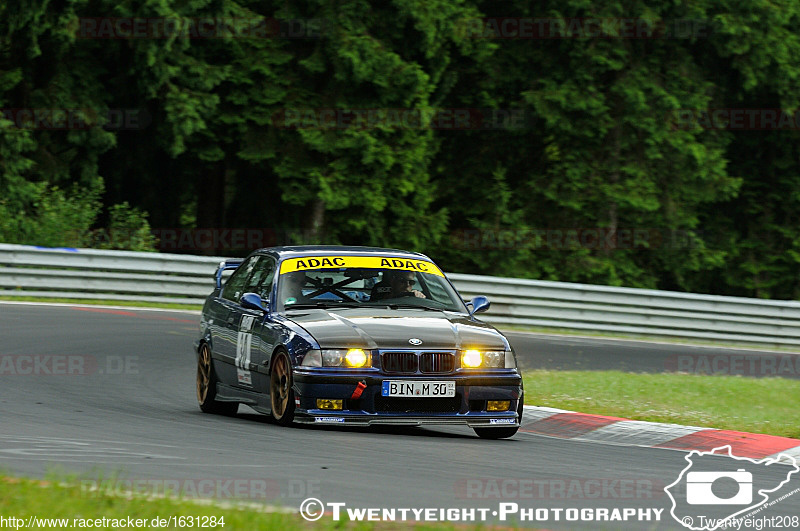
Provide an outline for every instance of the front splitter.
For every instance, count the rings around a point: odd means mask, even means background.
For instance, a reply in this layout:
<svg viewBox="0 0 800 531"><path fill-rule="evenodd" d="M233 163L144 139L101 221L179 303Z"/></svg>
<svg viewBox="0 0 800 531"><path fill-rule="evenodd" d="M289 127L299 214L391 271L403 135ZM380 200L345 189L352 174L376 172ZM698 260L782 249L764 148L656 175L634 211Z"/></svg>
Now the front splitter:
<svg viewBox="0 0 800 531"><path fill-rule="evenodd" d="M487 428L518 427L519 423L516 417L482 417L478 418L430 417L382 417L355 415L340 416L330 415L296 414L295 422L305 424L328 425L365 426L385 425L396 426L422 426L447 425L466 426L472 428Z"/></svg>

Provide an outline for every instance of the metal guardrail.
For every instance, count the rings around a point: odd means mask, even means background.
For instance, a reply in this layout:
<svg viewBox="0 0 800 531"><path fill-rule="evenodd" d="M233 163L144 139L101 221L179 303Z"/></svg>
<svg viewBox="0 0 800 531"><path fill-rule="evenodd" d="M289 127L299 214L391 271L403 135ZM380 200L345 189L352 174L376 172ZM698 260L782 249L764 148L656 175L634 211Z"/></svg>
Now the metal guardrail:
<svg viewBox="0 0 800 531"><path fill-rule="evenodd" d="M678 337L722 341L749 342L772 345L800 345L800 301L777 301L569 283L456 274L448 274L466 301L476 295L487 295L492 302L491 309L480 318L498 326L534 327ZM201 304L213 287L213 274L222 257L209 257L84 249L57 249L5 244L0 244L0 295L137 301L166 303Z"/></svg>
<svg viewBox="0 0 800 531"><path fill-rule="evenodd" d="M214 287L213 275L219 262L225 258L122 251L110 251L87 249L50 248L5 244L0 245L0 295L114 300L190 304L201 304Z"/></svg>

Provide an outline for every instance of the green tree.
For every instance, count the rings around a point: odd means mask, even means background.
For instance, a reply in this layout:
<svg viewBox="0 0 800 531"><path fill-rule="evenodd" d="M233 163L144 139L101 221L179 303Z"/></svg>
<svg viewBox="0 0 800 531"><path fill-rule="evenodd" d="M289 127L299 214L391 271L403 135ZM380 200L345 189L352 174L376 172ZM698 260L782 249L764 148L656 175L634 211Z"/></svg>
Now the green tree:
<svg viewBox="0 0 800 531"><path fill-rule="evenodd" d="M484 82L479 95L491 94L476 103L526 109L532 125L525 131L481 136L479 148L469 149L476 141L473 135L452 138L441 154L452 199L470 197L479 212L495 208L493 228L546 236L523 238L508 250L499 245L476 254L480 272L495 272L498 264L511 263L514 275L616 285L680 288L697 272L720 265L726 254L721 250L708 248L699 236L699 217L705 205L718 203L734 196L740 181L727 174L725 155L726 137L720 133L677 128L670 118L680 108L708 108L715 87L691 53L698 39L630 39L615 34L534 40L514 39L498 41L496 54L484 65L483 79L494 79L496 71L505 76L502 86ZM480 4L489 17L546 17L554 20L617 19L648 19L655 24L688 15L685 7L666 5L651 6L646 1L593 5L570 1L531 6L521 2L495 2ZM597 229L613 234L621 230L646 230L651 236L637 248L619 241L593 246L554 237L569 230ZM491 205L481 204L487 182L500 166L506 181ZM470 228L486 228L486 220L464 217L459 221ZM452 172L453 159L469 154L457 167L464 170ZM678 250L670 239L679 234Z"/></svg>
<svg viewBox="0 0 800 531"><path fill-rule="evenodd" d="M800 195L799 136L794 120L800 104L800 70L796 58L800 52L800 38L796 30L800 17L800 7L795 3L757 0L743 4L730 4L723 2L708 2L704 13L713 23L713 32L709 39L711 46L698 51L698 59L708 70L711 77L719 80L711 108L764 110L753 131L750 125L734 126L726 133L730 141L726 153L731 174L742 180L741 193L724 204L703 213L704 223L716 246L726 252L728 260L685 286L689 289L767 298L800 298ZM762 120L770 110L781 110L792 119L792 125L773 128Z"/></svg>

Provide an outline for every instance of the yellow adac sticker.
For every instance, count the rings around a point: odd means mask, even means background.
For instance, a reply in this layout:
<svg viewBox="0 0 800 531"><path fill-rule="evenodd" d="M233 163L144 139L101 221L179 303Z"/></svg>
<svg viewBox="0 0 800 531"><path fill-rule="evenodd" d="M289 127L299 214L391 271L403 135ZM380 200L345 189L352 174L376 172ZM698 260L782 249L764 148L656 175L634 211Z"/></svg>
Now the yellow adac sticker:
<svg viewBox="0 0 800 531"><path fill-rule="evenodd" d="M280 274L291 273L289 272L329 268L362 268L406 270L418 272L429 273L440 276L444 276L440 269L434 264L428 261L411 259L375 256L314 256L309 257L286 259L281 263Z"/></svg>

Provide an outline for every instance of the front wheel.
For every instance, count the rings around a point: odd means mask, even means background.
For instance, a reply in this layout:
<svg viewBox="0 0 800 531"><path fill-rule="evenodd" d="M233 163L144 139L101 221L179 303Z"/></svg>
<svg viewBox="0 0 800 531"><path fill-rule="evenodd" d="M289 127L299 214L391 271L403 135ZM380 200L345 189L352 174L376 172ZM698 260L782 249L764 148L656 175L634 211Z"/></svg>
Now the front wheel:
<svg viewBox="0 0 800 531"><path fill-rule="evenodd" d="M216 387L218 380L213 367L210 348L207 343L203 343L199 351L197 368L196 385L198 403L201 410L206 413L213 413L225 415L233 415L237 412L239 403L235 402L224 402L216 400Z"/></svg>
<svg viewBox="0 0 800 531"><path fill-rule="evenodd" d="M287 354L283 350L274 354L271 371L270 382L271 416L274 422L282 426L288 426L293 422L295 408L294 397L292 389L292 374L291 365Z"/></svg>

